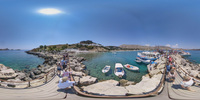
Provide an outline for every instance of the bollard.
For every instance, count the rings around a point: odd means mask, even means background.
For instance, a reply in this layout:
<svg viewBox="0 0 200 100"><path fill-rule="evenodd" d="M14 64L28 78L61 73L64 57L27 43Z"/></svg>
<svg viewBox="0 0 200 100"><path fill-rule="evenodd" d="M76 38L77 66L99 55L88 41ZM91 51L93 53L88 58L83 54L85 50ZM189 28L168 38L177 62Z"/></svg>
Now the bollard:
<svg viewBox="0 0 200 100"><path fill-rule="evenodd" d="M47 78L48 74L47 74L45 79L45 83L47 83Z"/></svg>
<svg viewBox="0 0 200 100"><path fill-rule="evenodd" d="M28 87L32 86L30 85L30 81L28 81Z"/></svg>

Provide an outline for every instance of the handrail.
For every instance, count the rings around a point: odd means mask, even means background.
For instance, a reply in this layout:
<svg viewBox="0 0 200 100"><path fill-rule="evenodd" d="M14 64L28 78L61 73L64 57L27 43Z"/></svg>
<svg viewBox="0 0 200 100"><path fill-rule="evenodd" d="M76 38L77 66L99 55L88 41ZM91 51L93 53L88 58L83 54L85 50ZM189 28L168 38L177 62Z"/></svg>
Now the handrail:
<svg viewBox="0 0 200 100"><path fill-rule="evenodd" d="M28 87L32 86L30 85L30 82L44 78L44 76L46 81L45 81L45 83L48 81L47 76L50 74L50 72L52 72L53 71L55 76L55 68L53 68L47 72L49 72L43 75L43 76L41 76L33 80L30 80L30 81L21 81L21 82L7 81L7 80L0 79L1 82L1 84L2 82L14 83L15 84L15 83L27 83L28 82ZM25 84L23 84L24 86ZM20 84L17 84L20 85ZM46 77L45 76L46 76Z"/></svg>
<svg viewBox="0 0 200 100"><path fill-rule="evenodd" d="M155 90L152 91L146 94L138 94L134 95L134 94L123 96L114 96L102 95L98 95L88 94L81 91L80 91L79 87L74 85L73 87L77 94L82 95L87 97L100 98L138 98L145 97L154 96L158 94L158 93L162 87L164 83L165 79L166 71L166 66L163 74L163 75L159 84L155 89ZM74 81L73 77L70 73L70 77L71 81ZM70 65L69 66L70 68Z"/></svg>

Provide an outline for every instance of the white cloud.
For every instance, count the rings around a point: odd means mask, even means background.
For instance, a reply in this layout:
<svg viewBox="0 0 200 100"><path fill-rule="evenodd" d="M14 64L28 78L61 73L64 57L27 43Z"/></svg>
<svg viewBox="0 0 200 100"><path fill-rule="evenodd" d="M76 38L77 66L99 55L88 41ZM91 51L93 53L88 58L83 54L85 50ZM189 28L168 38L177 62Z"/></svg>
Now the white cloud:
<svg viewBox="0 0 200 100"><path fill-rule="evenodd" d="M171 45L169 44L167 44L164 46L171 47Z"/></svg>
<svg viewBox="0 0 200 100"><path fill-rule="evenodd" d="M150 44L145 44L145 46L150 46Z"/></svg>
<svg viewBox="0 0 200 100"><path fill-rule="evenodd" d="M176 45L172 45L173 48L178 48L178 44L174 44Z"/></svg>

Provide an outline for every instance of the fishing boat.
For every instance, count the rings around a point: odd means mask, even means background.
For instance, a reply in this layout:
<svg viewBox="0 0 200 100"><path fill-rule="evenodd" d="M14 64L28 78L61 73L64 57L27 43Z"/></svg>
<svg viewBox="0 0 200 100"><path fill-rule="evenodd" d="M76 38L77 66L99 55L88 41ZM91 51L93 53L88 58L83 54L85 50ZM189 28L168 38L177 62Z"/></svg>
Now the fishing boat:
<svg viewBox="0 0 200 100"><path fill-rule="evenodd" d="M102 73L107 73L110 69L111 66L106 65L102 70Z"/></svg>
<svg viewBox="0 0 200 100"><path fill-rule="evenodd" d="M140 69L137 67L129 64L125 64L127 65L124 65L124 67L130 70L134 71L138 71Z"/></svg>
<svg viewBox="0 0 200 100"><path fill-rule="evenodd" d="M145 60L155 60L159 58L160 54L161 53L155 52L138 52L137 56L140 58L144 59Z"/></svg>
<svg viewBox="0 0 200 100"><path fill-rule="evenodd" d="M123 77L123 76L125 73L123 69L123 67L121 63L116 63L115 66L114 74L119 77Z"/></svg>

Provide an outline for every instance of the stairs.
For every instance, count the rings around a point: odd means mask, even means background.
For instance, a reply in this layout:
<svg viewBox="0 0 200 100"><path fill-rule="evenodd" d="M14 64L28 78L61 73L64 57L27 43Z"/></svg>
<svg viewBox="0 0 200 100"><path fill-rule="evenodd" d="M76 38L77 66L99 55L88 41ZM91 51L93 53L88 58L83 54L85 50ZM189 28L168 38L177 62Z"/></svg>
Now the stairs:
<svg viewBox="0 0 200 100"><path fill-rule="evenodd" d="M175 80L175 84L170 83L172 82L167 82L168 88L168 94L171 99L182 100L200 100L200 87L196 86L191 86L191 89L196 91L194 92L183 89L180 85L180 82L183 80L179 73L177 72L176 78Z"/></svg>

